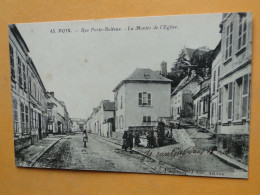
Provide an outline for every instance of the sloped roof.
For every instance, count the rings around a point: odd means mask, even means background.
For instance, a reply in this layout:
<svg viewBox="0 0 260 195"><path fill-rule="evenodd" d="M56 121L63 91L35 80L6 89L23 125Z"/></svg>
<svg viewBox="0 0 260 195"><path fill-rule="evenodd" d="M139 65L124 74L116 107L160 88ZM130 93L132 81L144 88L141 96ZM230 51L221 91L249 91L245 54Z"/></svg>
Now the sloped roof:
<svg viewBox="0 0 260 195"><path fill-rule="evenodd" d="M103 107L104 111L115 111L115 103L110 101L104 100L103 100L102 104L103 102Z"/></svg>
<svg viewBox="0 0 260 195"><path fill-rule="evenodd" d="M115 92L118 89L125 83L130 82L159 82L170 83L173 81L171 80L166 78L159 74L155 71L151 70L152 69L137 68L131 75L124 80L121 81L116 87L113 91Z"/></svg>
<svg viewBox="0 0 260 195"><path fill-rule="evenodd" d="M186 86L190 83L196 78L201 81L203 81L203 78L198 75L193 75L195 76L186 76L179 84L172 93L171 95L173 96L173 95L177 94L177 92L184 88Z"/></svg>

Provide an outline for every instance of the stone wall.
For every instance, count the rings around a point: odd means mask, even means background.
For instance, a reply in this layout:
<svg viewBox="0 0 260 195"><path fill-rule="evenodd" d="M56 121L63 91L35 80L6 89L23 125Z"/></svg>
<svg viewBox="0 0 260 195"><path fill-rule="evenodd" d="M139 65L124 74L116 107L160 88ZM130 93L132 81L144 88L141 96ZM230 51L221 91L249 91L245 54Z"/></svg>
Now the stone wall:
<svg viewBox="0 0 260 195"><path fill-rule="evenodd" d="M25 137L27 138L22 138L15 140L14 139L15 152L18 152L27 147L31 145L32 143L31 137Z"/></svg>
<svg viewBox="0 0 260 195"><path fill-rule="evenodd" d="M236 135L232 134L233 135L227 134L218 134L217 137L217 150L222 153L223 153L228 156L234 158L239 161L243 163L248 164L248 157L249 139L249 135L245 134L240 135Z"/></svg>

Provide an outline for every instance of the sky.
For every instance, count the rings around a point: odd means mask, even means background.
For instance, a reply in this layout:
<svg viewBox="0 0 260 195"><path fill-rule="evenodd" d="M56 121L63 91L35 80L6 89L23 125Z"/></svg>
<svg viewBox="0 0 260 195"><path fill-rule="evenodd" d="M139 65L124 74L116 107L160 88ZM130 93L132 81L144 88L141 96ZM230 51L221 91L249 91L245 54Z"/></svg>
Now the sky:
<svg viewBox="0 0 260 195"><path fill-rule="evenodd" d="M214 49L220 40L219 25L221 21L221 14L205 14L203 15L191 15L169 16L114 19L59 22L16 24L30 51L29 54L33 60L47 91L54 91L56 98L65 102L70 117L87 118L92 112L93 108L99 105L101 100L113 100L114 95L112 91L120 81L126 78L137 68L149 68L153 70L160 70L160 65L162 61L167 62L168 72L184 47L197 49L196 48L204 46ZM111 31L112 28L116 29L120 31ZM142 27L142 30L137 29L138 26ZM109 31L104 31L106 27ZM164 25L168 25L166 29Z"/></svg>

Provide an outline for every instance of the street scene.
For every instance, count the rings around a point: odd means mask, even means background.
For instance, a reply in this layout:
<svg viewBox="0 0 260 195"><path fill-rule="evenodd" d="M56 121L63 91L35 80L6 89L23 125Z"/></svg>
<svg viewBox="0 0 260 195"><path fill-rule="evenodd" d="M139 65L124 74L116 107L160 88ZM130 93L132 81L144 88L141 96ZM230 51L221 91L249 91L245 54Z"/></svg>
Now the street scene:
<svg viewBox="0 0 260 195"><path fill-rule="evenodd" d="M143 173L237 178L248 178L248 168L250 113L252 42L252 13L224 13L218 14L192 15L117 19L106 20L16 24L9 25L9 38L13 116L14 145L16 166L22 167L78 170ZM197 24L201 28L194 29Z"/></svg>

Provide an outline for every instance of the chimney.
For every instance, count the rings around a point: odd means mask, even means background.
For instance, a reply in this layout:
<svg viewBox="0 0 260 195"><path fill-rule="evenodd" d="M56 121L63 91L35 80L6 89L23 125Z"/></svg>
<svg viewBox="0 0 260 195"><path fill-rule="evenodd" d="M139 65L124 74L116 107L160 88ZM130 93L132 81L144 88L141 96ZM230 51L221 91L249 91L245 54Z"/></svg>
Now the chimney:
<svg viewBox="0 0 260 195"><path fill-rule="evenodd" d="M164 77L168 76L167 75L167 63L163 61L161 64L161 75Z"/></svg>
<svg viewBox="0 0 260 195"><path fill-rule="evenodd" d="M50 94L53 98L54 96L54 92L50 92Z"/></svg>

